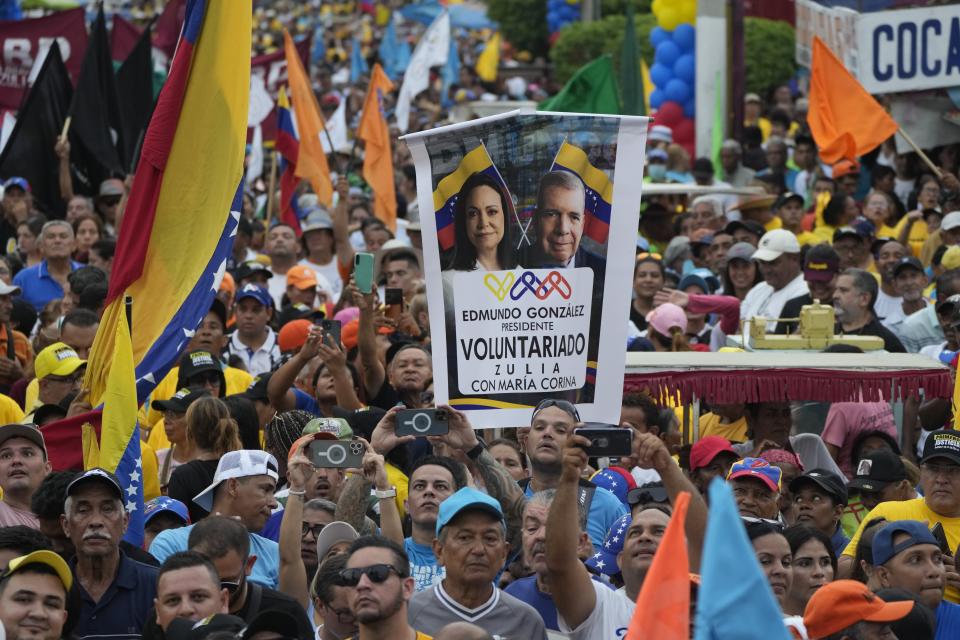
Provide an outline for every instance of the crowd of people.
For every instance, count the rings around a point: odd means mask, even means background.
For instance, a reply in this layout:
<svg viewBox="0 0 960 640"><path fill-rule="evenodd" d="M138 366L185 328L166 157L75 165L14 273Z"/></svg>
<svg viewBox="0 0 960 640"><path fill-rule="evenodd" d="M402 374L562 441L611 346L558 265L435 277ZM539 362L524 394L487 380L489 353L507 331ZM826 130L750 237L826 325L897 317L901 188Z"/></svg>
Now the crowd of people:
<svg viewBox="0 0 960 640"><path fill-rule="evenodd" d="M588 640L622 638L679 496L691 495L685 522L692 606L696 608L711 483L728 483L755 555L741 561L758 564L793 638L946 640L960 637L960 444L949 400L907 397L900 416L884 401L716 403L705 397L696 440L680 436L677 402L643 392L624 392L618 426L632 431L632 454L621 459L587 458L576 405L553 398L535 404L525 425L495 433L448 406L449 433L424 439L396 434L399 410L433 407L432 357L415 171L407 148L394 139L399 218L395 230L373 215L372 195L353 170L336 175L335 206L326 208L301 184L299 229L277 221L263 179L249 186L224 280L180 358L140 410L144 537L140 546L125 539L131 517L127 484L106 469L53 469L43 426L91 410L83 376L104 304L130 184L123 175L104 181L92 197L73 192L67 141L56 146L67 217L58 220L37 209L25 179L3 175L0 227L0 620L8 638L55 638L442 639L567 637ZM699 197L644 197L632 267L627 351L725 351L744 322L764 322L768 333L795 334L803 305L832 305L838 334L877 337L889 353L918 353L955 368L960 341L960 145L929 150L936 170L889 142L855 162L822 163L806 123L806 98L787 84L766 96L746 95L743 136L723 142L720 165L689 155L663 124L650 127L644 181L686 183L719 190ZM463 31L457 38L464 66L445 96L439 75L414 104L413 129L429 128L449 117L447 101L539 96L540 84L511 81L508 63L497 83L482 83L471 66L483 43L481 34ZM358 119L365 85L349 81L348 35L329 38L311 71L319 103L328 115L346 100L349 123ZM257 47L269 53L282 25L302 34L317 26L297 3L276 3L278 8L257 7ZM374 287L364 294L353 276L354 256L374 253ZM373 61L382 28L372 16L361 21L364 52ZM463 259L457 269L502 268L490 251ZM321 24L340 24L342 5L323 5ZM576 225L556 225L556 240L580 241ZM755 196L732 196L726 187L758 187ZM856 360L861 349L841 345L829 348ZM332 168L352 166L339 154ZM337 465L334 449L352 461Z"/></svg>

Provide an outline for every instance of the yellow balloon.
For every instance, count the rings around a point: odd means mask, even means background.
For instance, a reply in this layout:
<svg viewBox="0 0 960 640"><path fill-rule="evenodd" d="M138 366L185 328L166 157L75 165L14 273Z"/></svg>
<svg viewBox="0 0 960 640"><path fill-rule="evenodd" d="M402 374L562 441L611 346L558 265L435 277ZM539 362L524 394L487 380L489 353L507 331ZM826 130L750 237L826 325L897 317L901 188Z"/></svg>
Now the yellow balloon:
<svg viewBox="0 0 960 640"><path fill-rule="evenodd" d="M657 18L658 25L666 31L672 31L681 23L680 16L680 12L675 7L670 6L661 8L660 12Z"/></svg>
<svg viewBox="0 0 960 640"><path fill-rule="evenodd" d="M651 8L652 12L655 16L658 16L659 12L663 5L663 0L653 0Z"/></svg>
<svg viewBox="0 0 960 640"><path fill-rule="evenodd" d="M567 0L567 4L574 5L578 5L580 2L580 0Z"/></svg>
<svg viewBox="0 0 960 640"><path fill-rule="evenodd" d="M679 15L680 13L680 24L689 24L694 25L696 21L696 10L697 12L696 0L685 0L685 2L681 5Z"/></svg>

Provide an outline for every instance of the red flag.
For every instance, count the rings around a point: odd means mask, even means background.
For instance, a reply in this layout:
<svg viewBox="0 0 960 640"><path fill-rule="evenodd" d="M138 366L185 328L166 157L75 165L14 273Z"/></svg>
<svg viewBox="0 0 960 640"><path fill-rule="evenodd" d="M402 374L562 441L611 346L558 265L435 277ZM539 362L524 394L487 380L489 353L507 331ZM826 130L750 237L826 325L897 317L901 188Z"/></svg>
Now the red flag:
<svg viewBox="0 0 960 640"><path fill-rule="evenodd" d="M688 553L684 530L685 520L690 498L689 492L683 492L677 498L673 513L644 581L626 635L626 640L690 640L690 581Z"/></svg>
<svg viewBox="0 0 960 640"><path fill-rule="evenodd" d="M154 33L154 46L164 52L171 60L177 45L184 22L186 7L186 0L169 0L155 24Z"/></svg>
<svg viewBox="0 0 960 640"><path fill-rule="evenodd" d="M871 151L895 133L900 128L884 109L849 72L822 40L814 36L808 117L811 132L819 148L820 157L824 162L832 164L843 158L853 160Z"/></svg>
<svg viewBox="0 0 960 640"><path fill-rule="evenodd" d="M91 424L99 435L102 417L102 408L83 414L49 423L40 427L46 446L49 460L53 469L57 471L70 470L84 470L84 452L82 444L82 428L85 423Z"/></svg>
<svg viewBox="0 0 960 640"><path fill-rule="evenodd" d="M132 51L142 33L142 29L133 24L118 14L114 14L112 19L111 40L111 58L116 62L121 62L127 59L127 58Z"/></svg>

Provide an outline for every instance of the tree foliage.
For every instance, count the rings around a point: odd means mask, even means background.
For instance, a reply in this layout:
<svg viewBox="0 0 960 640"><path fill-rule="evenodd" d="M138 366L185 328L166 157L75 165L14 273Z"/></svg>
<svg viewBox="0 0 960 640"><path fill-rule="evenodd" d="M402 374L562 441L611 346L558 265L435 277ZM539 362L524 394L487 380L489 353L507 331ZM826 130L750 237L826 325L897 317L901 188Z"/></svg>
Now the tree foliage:
<svg viewBox="0 0 960 640"><path fill-rule="evenodd" d="M795 60L795 30L788 23L761 18L749 17L745 19L744 29L745 33L744 52L746 65L746 91L766 95L776 86L785 83L796 73L797 67Z"/></svg>
<svg viewBox="0 0 960 640"><path fill-rule="evenodd" d="M517 49L530 51L534 56L541 56L546 55L548 48L548 36L546 22L546 0L487 0L488 16L499 24L503 37Z"/></svg>

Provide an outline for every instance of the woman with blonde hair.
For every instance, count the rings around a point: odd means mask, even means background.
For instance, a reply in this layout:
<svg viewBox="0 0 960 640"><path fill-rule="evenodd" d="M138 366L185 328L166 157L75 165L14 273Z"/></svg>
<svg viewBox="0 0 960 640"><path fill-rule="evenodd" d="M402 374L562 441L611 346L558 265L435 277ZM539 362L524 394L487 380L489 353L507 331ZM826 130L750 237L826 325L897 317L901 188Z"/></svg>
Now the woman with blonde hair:
<svg viewBox="0 0 960 640"><path fill-rule="evenodd" d="M190 404L186 414L186 437L193 454L192 460L176 468L171 475L167 495L188 505L192 523L208 515L208 512L193 502L193 497L199 494L212 483L220 458L227 452L242 449L238 425L232 417L226 404L217 397L203 397Z"/></svg>

